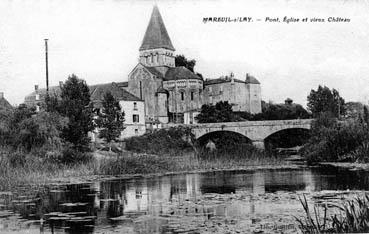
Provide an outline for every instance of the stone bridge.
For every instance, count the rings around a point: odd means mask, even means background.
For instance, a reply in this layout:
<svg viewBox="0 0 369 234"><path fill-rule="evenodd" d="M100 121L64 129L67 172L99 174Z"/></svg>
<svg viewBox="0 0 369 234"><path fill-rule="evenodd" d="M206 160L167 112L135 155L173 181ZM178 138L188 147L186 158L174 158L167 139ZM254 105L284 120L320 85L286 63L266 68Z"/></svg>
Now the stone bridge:
<svg viewBox="0 0 369 234"><path fill-rule="evenodd" d="M311 125L312 119L296 119L294 120L282 120L260 121L251 121L235 122L213 123L196 124L188 125L181 125L184 126L191 127L193 133L197 139L210 133L218 131L226 131L235 132L240 134L250 139L255 146L259 148L264 148L264 140L269 136L277 132L288 129L310 129ZM175 126L173 125L167 125L166 127Z"/></svg>

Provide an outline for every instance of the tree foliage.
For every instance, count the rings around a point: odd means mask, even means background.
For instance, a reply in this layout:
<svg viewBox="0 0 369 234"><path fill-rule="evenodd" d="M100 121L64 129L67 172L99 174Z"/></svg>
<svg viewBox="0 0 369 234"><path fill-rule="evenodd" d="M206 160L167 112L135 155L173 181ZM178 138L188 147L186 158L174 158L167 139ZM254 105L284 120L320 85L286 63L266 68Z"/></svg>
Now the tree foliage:
<svg viewBox="0 0 369 234"><path fill-rule="evenodd" d="M251 115L251 120L278 120L299 119L306 119L311 117L308 111L305 109L299 104L282 104L264 103L264 105L262 105L262 113L256 114L252 116Z"/></svg>
<svg viewBox="0 0 369 234"><path fill-rule="evenodd" d="M100 111L96 120L96 125L100 128L99 137L104 138L108 143L114 140L117 140L124 129L123 122L124 124L124 112L122 112L121 108L118 101L114 97L109 91L104 96L102 103L103 107L101 111Z"/></svg>
<svg viewBox="0 0 369 234"><path fill-rule="evenodd" d="M360 121L348 120L344 122L339 122L337 120L332 112L328 111L319 114L312 124L311 131L311 137L308 142L308 144L304 147L303 154L310 162L323 161L335 161L346 160L347 155L355 151L358 147L369 139L368 128Z"/></svg>
<svg viewBox="0 0 369 234"><path fill-rule="evenodd" d="M202 105L201 110L201 112L196 116L196 120L200 123L206 123L227 122L231 122L238 121L241 119L233 112L232 107L228 102L229 101L221 101L217 103L215 104L217 105L210 104L206 104Z"/></svg>
<svg viewBox="0 0 369 234"><path fill-rule="evenodd" d="M15 145L22 146L25 150L29 151L33 148L47 147L48 148L58 148L62 146L62 140L60 136L62 129L66 127L68 122L67 118L61 116L57 113L46 112L42 111L29 118L23 120L19 123L16 136L18 136L14 140Z"/></svg>
<svg viewBox="0 0 369 234"><path fill-rule="evenodd" d="M90 140L87 134L89 131L93 130L93 117L92 106L90 103L90 98L89 89L85 81L79 78L74 74L70 76L69 75L68 79L61 88L61 99L59 109L61 115L69 118L68 127L64 128L62 136L68 142L72 143L76 149L83 151L87 150Z"/></svg>
<svg viewBox="0 0 369 234"><path fill-rule="evenodd" d="M318 116L320 113L327 112L331 112L336 117L338 117L345 114L345 103L344 99L340 96L338 91L334 89L330 90L329 88L325 86L323 87L319 85L318 89L316 91L312 90L307 98L308 102L307 106L313 114L314 117Z"/></svg>
<svg viewBox="0 0 369 234"><path fill-rule="evenodd" d="M196 60L192 59L192 60L187 59L184 55L177 55L175 58L175 65L176 67L183 66L190 70L190 71L194 72L194 68L196 64Z"/></svg>

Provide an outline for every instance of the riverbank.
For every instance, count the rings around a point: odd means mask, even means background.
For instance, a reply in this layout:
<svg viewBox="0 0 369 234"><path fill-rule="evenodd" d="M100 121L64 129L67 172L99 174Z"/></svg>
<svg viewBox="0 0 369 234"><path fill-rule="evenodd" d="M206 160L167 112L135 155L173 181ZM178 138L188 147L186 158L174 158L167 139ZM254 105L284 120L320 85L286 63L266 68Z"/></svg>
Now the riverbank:
<svg viewBox="0 0 369 234"><path fill-rule="evenodd" d="M326 166L331 166L345 169L354 170L360 170L369 171L369 163L365 163L347 162L321 162L317 164L319 165Z"/></svg>
<svg viewBox="0 0 369 234"><path fill-rule="evenodd" d="M4 191L26 184L31 184L40 185L54 183L79 183L99 180L119 178L142 177L156 176L185 173L198 173L210 171L229 170L246 170L269 169L294 169L300 167L291 163L287 163L282 157L266 156L258 158L254 157L246 157L242 158L238 157L232 158L228 157L222 158L197 158L193 152L188 152L182 155L174 156L162 156L125 152L122 154L118 154L101 151L95 151L91 161L70 166L66 165L58 165L48 162L43 162L39 160L29 160L22 166L12 167L4 158L0 159L0 167L5 169L0 171L0 189Z"/></svg>

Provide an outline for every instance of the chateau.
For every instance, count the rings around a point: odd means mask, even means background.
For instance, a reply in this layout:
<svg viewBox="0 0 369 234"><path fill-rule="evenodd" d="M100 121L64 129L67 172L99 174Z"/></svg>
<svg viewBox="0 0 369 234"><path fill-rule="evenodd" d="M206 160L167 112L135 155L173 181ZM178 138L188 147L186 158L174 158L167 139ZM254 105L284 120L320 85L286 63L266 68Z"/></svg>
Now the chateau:
<svg viewBox="0 0 369 234"><path fill-rule="evenodd" d="M242 79L237 79L233 75L212 79L204 79L185 67L175 65L175 50L165 26L161 15L157 6L155 4L138 54L138 63L128 75L128 82L116 82L90 86L91 101L96 109L102 108L98 101L103 97L102 91L110 91L121 104L122 108L126 115L126 125L130 126L122 138L145 133L146 128L154 128L167 123L180 123L191 124L196 122L195 118L203 104L215 104L220 101L227 101L231 104L234 111L246 111L252 113L261 113L261 93L260 82L254 77L248 74ZM40 109L46 95L46 89L39 89L36 84L35 91L25 97L25 104ZM56 96L60 95L60 86L50 87L49 93Z"/></svg>

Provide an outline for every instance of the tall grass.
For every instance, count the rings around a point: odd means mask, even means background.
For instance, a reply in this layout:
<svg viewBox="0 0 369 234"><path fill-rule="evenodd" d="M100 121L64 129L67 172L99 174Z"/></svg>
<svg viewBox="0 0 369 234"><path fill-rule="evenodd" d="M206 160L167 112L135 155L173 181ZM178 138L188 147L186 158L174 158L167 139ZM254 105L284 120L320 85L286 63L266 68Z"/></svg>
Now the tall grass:
<svg viewBox="0 0 369 234"><path fill-rule="evenodd" d="M340 206L337 205L333 206L335 214L327 216L328 211L328 207L326 206L323 207L323 215L319 210L315 205L313 211L310 210L305 195L300 201L304 209L306 216L304 219L296 218L300 228L303 233L365 233L369 232L369 196L365 195L364 197L358 197L352 200L347 201L344 205Z"/></svg>
<svg viewBox="0 0 369 234"><path fill-rule="evenodd" d="M75 164L65 164L57 163L53 161L30 154L25 154L21 152L12 151L2 148L0 151L0 191L14 188L26 184L43 184L51 181L64 180L67 178L98 174L99 170L99 166L95 160L89 160L91 161Z"/></svg>

